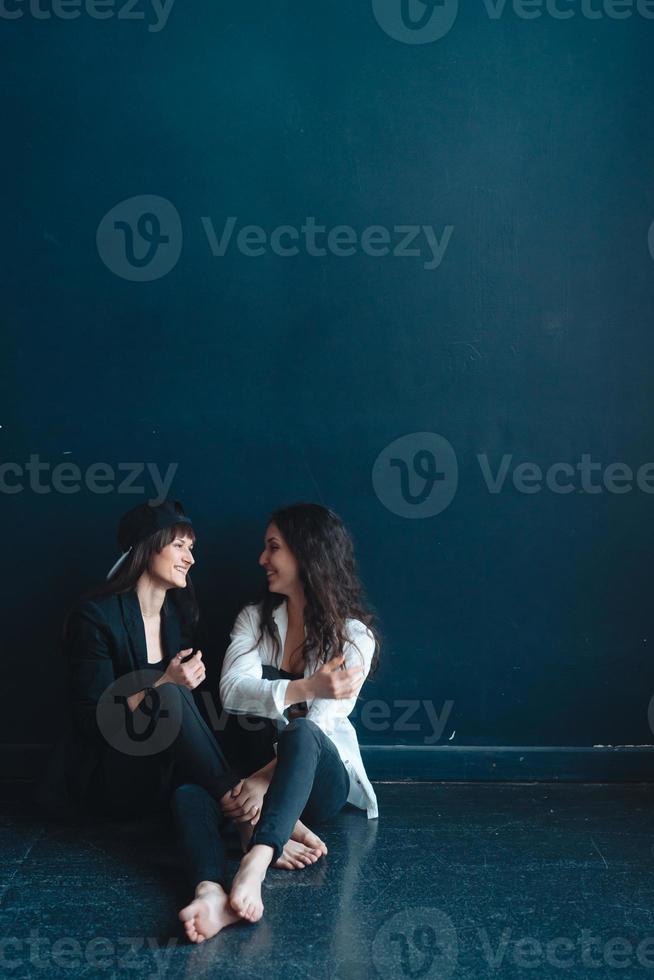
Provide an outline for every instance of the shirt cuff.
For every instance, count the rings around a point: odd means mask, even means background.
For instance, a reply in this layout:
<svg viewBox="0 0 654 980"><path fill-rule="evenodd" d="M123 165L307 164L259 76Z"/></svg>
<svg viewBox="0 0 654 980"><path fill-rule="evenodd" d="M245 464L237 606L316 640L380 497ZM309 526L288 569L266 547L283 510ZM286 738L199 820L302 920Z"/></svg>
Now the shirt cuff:
<svg viewBox="0 0 654 980"><path fill-rule="evenodd" d="M285 709L289 706L285 704L286 690L291 680L272 681L272 695L274 704L279 716L283 718Z"/></svg>

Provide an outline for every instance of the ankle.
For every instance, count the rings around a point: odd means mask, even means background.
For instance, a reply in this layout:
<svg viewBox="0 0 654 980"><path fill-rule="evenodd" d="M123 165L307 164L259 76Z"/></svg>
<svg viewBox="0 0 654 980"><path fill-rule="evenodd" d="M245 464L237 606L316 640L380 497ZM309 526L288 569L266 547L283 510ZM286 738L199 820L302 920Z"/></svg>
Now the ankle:
<svg viewBox="0 0 654 980"><path fill-rule="evenodd" d="M196 886L195 897L205 897L210 894L224 894L224 890L219 883L212 881L206 880L201 882Z"/></svg>
<svg viewBox="0 0 654 980"><path fill-rule="evenodd" d="M274 850L272 846L264 844L254 844L248 851L243 860L248 859L248 863L259 865L266 867L270 864L274 855Z"/></svg>

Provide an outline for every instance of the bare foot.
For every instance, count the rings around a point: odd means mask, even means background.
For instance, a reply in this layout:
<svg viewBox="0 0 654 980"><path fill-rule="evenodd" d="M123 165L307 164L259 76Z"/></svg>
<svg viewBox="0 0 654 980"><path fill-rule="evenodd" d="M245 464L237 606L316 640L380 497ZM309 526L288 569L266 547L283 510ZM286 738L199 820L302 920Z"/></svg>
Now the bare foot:
<svg viewBox="0 0 654 980"><path fill-rule="evenodd" d="M291 834L291 840L301 843L312 850L320 850L325 856L328 852L326 844L315 834L298 819Z"/></svg>
<svg viewBox="0 0 654 980"><path fill-rule="evenodd" d="M214 936L226 926L240 921L240 917L232 908L229 903L229 898L220 885L214 882L204 881L197 886L194 900L179 912L179 919L183 922L185 931L189 940L194 943L200 943Z"/></svg>
<svg viewBox="0 0 654 980"><path fill-rule="evenodd" d="M261 887L268 867L274 852L272 847L263 844L254 846L242 859L234 879L229 897L231 908L243 918L255 923L262 917L264 908L261 897Z"/></svg>
<svg viewBox="0 0 654 980"><path fill-rule="evenodd" d="M323 852L318 848L312 849L292 839L285 844L281 857L272 865L276 868L282 868L288 870L302 868L314 863L323 856Z"/></svg>

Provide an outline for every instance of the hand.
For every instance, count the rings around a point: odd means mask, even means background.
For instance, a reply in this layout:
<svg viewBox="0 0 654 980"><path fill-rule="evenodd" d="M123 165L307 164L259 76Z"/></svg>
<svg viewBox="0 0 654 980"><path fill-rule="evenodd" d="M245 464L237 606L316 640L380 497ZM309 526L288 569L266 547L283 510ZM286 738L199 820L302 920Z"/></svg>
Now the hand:
<svg viewBox="0 0 654 980"><path fill-rule="evenodd" d="M255 774L241 781L230 791L221 798L221 808L224 814L239 823L249 822L254 826L259 820L264 797L269 785L268 781Z"/></svg>
<svg viewBox="0 0 654 980"><path fill-rule="evenodd" d="M192 653L192 648L181 651L172 659L162 677L162 683L169 682L193 690L205 680L206 670L202 660L202 652L198 650L194 656L186 663L181 663L182 659Z"/></svg>
<svg viewBox="0 0 654 980"><path fill-rule="evenodd" d="M356 667L348 669L341 669L344 662L344 654L339 654L321 666L308 680L314 697L332 699L348 699L356 696L363 680L364 672L362 667Z"/></svg>

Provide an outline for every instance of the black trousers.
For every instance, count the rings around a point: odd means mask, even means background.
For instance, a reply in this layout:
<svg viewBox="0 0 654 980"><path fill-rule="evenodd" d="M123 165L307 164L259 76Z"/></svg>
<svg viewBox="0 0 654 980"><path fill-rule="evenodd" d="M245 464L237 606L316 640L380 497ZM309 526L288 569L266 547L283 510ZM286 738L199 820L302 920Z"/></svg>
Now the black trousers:
<svg viewBox="0 0 654 980"><path fill-rule="evenodd" d="M138 756L119 751L107 743L103 743L100 764L95 776L95 808L115 818L133 817L152 812L168 805L176 788L189 783L198 785L216 802L239 781L239 775L229 764L213 734L204 721L189 689L174 685L167 685L166 697L176 699L180 719L176 738L166 748L152 755Z"/></svg>
<svg viewBox="0 0 654 980"><path fill-rule="evenodd" d="M273 862L279 858L298 818L312 827L336 816L347 801L350 785L348 773L333 743L315 723L304 718L296 718L280 733L277 745L277 762L270 786L265 796L261 814L250 844L269 844L273 849ZM225 820L219 804L205 789L197 785L182 785L173 793L173 810L189 876L189 884L192 889L202 880L218 881L227 892L225 849L223 842Z"/></svg>

